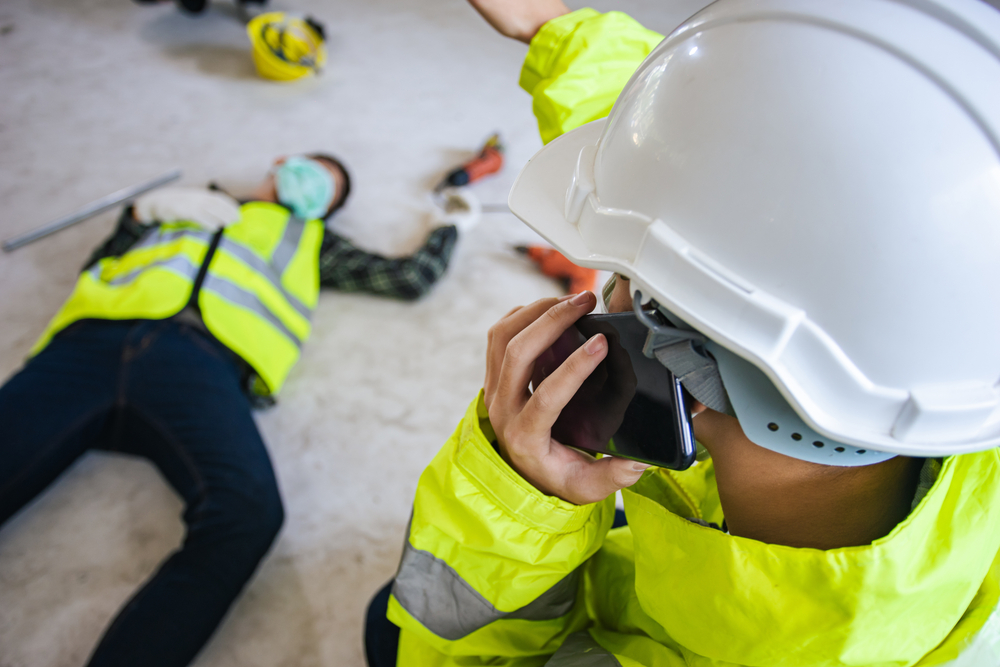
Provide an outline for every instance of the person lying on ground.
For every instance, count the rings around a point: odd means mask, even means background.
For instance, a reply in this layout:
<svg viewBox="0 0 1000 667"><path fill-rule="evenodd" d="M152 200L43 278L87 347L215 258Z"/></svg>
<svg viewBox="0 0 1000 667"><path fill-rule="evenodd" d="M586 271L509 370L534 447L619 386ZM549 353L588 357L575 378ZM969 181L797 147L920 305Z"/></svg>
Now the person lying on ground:
<svg viewBox="0 0 1000 667"><path fill-rule="evenodd" d="M89 259L70 297L42 335L25 366L0 388L0 420L6 425L0 444L0 524L7 521L89 449L124 452L149 459L184 501L185 540L119 612L91 656L89 666L181 667L188 664L206 643L274 540L283 521L282 503L267 450L250 412L254 405L270 402L284 383L310 333L310 320L321 286L411 300L422 297L444 274L459 234L454 225L438 226L412 256L390 258L364 251L328 227L325 222L346 203L351 181L338 160L317 154L281 159L243 205L221 192L180 188L149 193L123 211L117 229Z"/></svg>

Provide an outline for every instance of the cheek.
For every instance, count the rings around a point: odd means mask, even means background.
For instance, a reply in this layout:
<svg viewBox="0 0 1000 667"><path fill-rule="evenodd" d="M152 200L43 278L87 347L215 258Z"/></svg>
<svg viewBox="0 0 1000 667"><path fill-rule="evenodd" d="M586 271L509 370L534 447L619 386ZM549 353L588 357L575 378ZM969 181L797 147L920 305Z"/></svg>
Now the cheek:
<svg viewBox="0 0 1000 667"><path fill-rule="evenodd" d="M608 309L610 313L626 312L632 310L632 298L629 291L629 282L619 278L616 283L615 288L608 303Z"/></svg>

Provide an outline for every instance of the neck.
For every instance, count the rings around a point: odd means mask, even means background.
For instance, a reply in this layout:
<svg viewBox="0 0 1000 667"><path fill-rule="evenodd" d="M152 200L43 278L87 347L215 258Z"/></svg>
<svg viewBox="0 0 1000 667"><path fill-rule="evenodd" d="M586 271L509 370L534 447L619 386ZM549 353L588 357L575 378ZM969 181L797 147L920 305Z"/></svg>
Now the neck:
<svg viewBox="0 0 1000 667"><path fill-rule="evenodd" d="M917 484L922 460L899 456L878 464L851 468L827 466L804 462L772 452L747 441L713 454L719 491L728 527L732 534L775 544L823 549L863 545L885 536L908 515Z"/></svg>

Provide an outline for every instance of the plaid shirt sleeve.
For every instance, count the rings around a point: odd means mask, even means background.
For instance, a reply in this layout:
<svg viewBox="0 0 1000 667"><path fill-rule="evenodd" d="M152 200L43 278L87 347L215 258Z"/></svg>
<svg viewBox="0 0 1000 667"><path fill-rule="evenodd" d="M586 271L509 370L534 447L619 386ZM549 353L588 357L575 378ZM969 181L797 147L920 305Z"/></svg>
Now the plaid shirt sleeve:
<svg viewBox="0 0 1000 667"><path fill-rule="evenodd" d="M141 223L133 217L133 210L131 206L127 206L122 212L119 218L118 224L114 232L97 248L93 252L83 268L84 271L106 257L117 257L124 254L154 225Z"/></svg>
<svg viewBox="0 0 1000 667"><path fill-rule="evenodd" d="M320 253L320 283L322 287L335 288L344 291L360 291L407 300L414 300L426 294L446 270L457 239L457 229L453 226L444 226L436 229L429 234L423 246L410 256L389 258L361 250L347 239L329 230L325 231Z"/></svg>

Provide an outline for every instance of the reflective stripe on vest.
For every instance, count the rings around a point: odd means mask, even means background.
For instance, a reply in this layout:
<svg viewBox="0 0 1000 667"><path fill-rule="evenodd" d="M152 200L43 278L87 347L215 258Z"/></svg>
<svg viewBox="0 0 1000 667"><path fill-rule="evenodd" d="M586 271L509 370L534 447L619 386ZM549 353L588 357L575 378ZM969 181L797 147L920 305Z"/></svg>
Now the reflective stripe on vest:
<svg viewBox="0 0 1000 667"><path fill-rule="evenodd" d="M284 323L267 308L253 292L244 289L230 281L213 275L209 272L206 276L201 289L211 292L232 303L243 307L260 316L286 337L292 343L297 347L301 347L302 340L286 327Z"/></svg>
<svg viewBox="0 0 1000 667"><path fill-rule="evenodd" d="M301 316L307 319L311 317L311 309L285 290L281 281L281 274L287 266L288 262L294 254L294 248L289 258L280 264L274 260L270 263L266 262L253 251L239 243L224 237L220 241L219 249L231 254L259 273L265 276L269 281ZM295 218L287 225L286 229L296 228L299 232L294 236L296 245L301 236L304 225L300 220L294 225ZM283 248L280 244L274 255ZM286 243L283 239L282 244Z"/></svg>
<svg viewBox="0 0 1000 667"><path fill-rule="evenodd" d="M213 235L212 233L199 228L184 227L180 228L164 227L153 227L137 241L128 251L129 253L148 248L173 242L182 238L194 238L209 243Z"/></svg>
<svg viewBox="0 0 1000 667"><path fill-rule="evenodd" d="M279 275L287 269L297 250L305 228L305 222L296 216L291 214L288 223L285 228L282 239L272 254L271 263Z"/></svg>
<svg viewBox="0 0 1000 667"><path fill-rule="evenodd" d="M524 607L511 612L504 612L497 609L444 561L426 551L414 549L407 538L402 558L392 589L392 594L405 610L431 632L447 640L458 640L495 621L503 619L538 620L551 620L569 613L575 602L579 578L579 569L572 572Z"/></svg>
<svg viewBox="0 0 1000 667"><path fill-rule="evenodd" d="M611 653L602 647L585 631L580 631L569 635L556 653L545 663L545 667L621 667L619 660Z"/></svg>
<svg viewBox="0 0 1000 667"><path fill-rule="evenodd" d="M137 268L127 273L117 276L105 281L110 286L122 286L131 283L147 270L155 268L164 269L193 281L200 267L195 264L185 255L180 254L162 260L158 260L146 265ZM101 280L101 266L98 264L91 268L88 272L95 280Z"/></svg>

